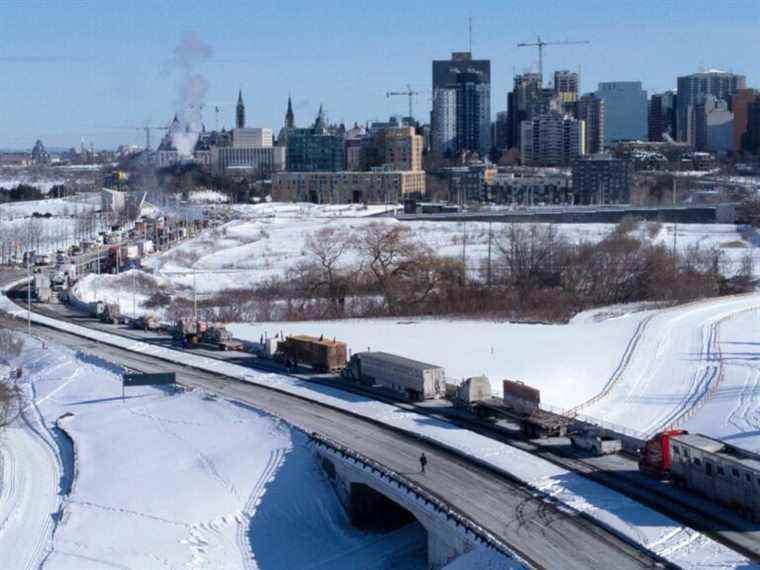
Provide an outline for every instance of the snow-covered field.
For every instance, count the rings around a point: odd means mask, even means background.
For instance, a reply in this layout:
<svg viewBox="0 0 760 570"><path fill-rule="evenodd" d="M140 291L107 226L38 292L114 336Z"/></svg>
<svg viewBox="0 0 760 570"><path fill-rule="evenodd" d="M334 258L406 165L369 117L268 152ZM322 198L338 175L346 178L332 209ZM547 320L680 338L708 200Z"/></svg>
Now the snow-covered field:
<svg viewBox="0 0 760 570"><path fill-rule="evenodd" d="M316 206L265 203L259 205L234 207L242 218L205 233L173 250L150 260L146 266L189 288L192 284L192 272L195 270L199 293L208 294L231 288L255 286L267 278L284 275L285 271L308 258L305 246L306 238L324 227L354 232L370 223L401 224L410 228L414 236L442 255L460 259L464 248L468 271L475 273L488 258L489 244L489 224L476 222L461 223L447 222L401 222L385 217L376 218L358 217L356 211L337 206L332 210L325 208L314 211ZM702 248L720 247L728 261L726 271L733 274L748 251L752 253L756 266L760 270L760 253L757 247L744 240L734 225L662 225L654 236L650 237L647 224L642 224L633 234L639 238L685 251L689 247L698 245ZM563 239L572 242L600 240L615 227L610 224L554 224ZM492 224L492 254L497 264L499 234L504 230L504 224Z"/></svg>
<svg viewBox="0 0 760 570"><path fill-rule="evenodd" d="M0 221L31 217L33 213L48 214L59 217L68 217L99 209L101 205L101 200L99 192L89 194L80 194L67 198L57 198L42 200L26 201L0 204Z"/></svg>
<svg viewBox="0 0 760 570"><path fill-rule="evenodd" d="M542 403L551 409L572 410L601 425L628 431L643 438L670 426L681 426L691 431L733 441L737 445L760 452L760 330L760 294L706 300L666 309L638 310L647 307L619 307L606 311L614 316L597 320L604 309L580 314L568 325L539 325L462 320L404 319L349 320L287 323L239 323L228 326L236 337L256 342L262 334L300 334L323 335L344 340L353 351L383 350L445 367L450 382L481 374L489 376L494 392L500 393L502 379L520 380L541 390Z"/></svg>
<svg viewBox="0 0 760 570"><path fill-rule="evenodd" d="M126 401L121 400L120 369L60 347L42 347L38 341L29 341L23 355L24 387L30 401L24 419L5 431L0 441L0 567L7 569L44 567L53 569L120 568L299 568L307 567L380 568L394 562L396 568L418 568L424 564L424 531L416 524L382 537L351 529L343 510L313 458L304 435L277 420L252 409L195 392L173 394L153 388L128 388ZM72 414L58 422L73 439L75 452L54 423L64 414Z"/></svg>
<svg viewBox="0 0 760 570"><path fill-rule="evenodd" d="M611 490L521 450L463 429L454 427L449 423L401 410L397 407L334 389L275 374L260 373L237 365L211 360L191 354L178 354L170 350L130 340L126 345L130 350L162 355L166 359L203 368L249 381L277 387L284 391L357 413L417 434L472 456L510 473L564 503L595 518L616 529L638 543L648 547L683 568L753 568L749 560L716 543L699 532L683 527L674 521ZM124 338L86 329L73 324L61 323L40 315L31 315L34 320L96 339L100 342L125 347ZM8 299L0 299L0 305L13 309Z"/></svg>
<svg viewBox="0 0 760 570"><path fill-rule="evenodd" d="M424 319L385 319L279 323L232 324L228 327L236 337L257 342L262 334L307 334L344 340L353 352L372 350L384 351L443 366L450 382L457 382L465 378L484 374L490 378L494 391L501 394L501 382L505 379L520 380L541 390L542 402L560 407L571 407L593 397L610 377L620 361L625 346L644 317L644 313L634 313L623 317L595 323L584 322L567 325L521 324L472 320Z"/></svg>

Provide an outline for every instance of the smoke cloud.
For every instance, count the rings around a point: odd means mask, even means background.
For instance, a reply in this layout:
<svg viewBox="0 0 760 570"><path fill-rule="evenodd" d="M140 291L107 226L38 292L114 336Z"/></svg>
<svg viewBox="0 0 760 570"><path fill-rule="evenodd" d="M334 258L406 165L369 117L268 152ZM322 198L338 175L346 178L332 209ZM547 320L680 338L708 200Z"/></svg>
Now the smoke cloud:
<svg viewBox="0 0 760 570"><path fill-rule="evenodd" d="M213 49L194 32L184 32L174 51L168 69L179 76L179 99L177 105L177 116L181 125L170 133L174 145L181 157L191 156L202 128L202 111L210 83L199 71L200 65L213 55Z"/></svg>

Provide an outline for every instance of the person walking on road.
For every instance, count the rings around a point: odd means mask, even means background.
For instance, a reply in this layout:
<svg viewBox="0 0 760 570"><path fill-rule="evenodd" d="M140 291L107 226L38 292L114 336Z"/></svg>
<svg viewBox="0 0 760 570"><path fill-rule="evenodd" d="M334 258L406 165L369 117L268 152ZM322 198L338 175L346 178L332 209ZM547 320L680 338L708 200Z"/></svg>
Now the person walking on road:
<svg viewBox="0 0 760 570"><path fill-rule="evenodd" d="M425 475L425 471L427 463L427 459L424 453L425 452L423 452L420 457L419 461L421 466L421 473Z"/></svg>

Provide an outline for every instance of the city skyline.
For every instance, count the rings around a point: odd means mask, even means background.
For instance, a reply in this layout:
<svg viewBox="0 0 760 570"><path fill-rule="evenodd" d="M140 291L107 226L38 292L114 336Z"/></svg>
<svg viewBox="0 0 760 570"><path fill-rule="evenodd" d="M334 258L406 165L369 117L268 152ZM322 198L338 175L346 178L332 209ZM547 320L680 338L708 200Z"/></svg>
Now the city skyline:
<svg viewBox="0 0 760 570"><path fill-rule="evenodd" d="M193 30L212 50L199 69L209 81L203 120L208 129L216 127L213 107L220 106L220 126L233 127L238 89L243 89L248 125L278 129L283 125L288 95L292 94L297 125L310 125L322 103L331 121L352 124L407 113L405 97L386 98L386 92L409 85L426 93L415 98L415 116L426 123L430 117L431 62L468 49L468 17L473 18L473 58L491 60L491 118L504 109L514 73L537 67L536 48L516 48L517 42L534 41L537 34L546 40L591 40L590 45L548 47L544 53L545 81L558 69L581 69L581 93L593 92L601 81L640 81L649 94L676 88L676 78L711 66L746 75L748 86L760 86L760 64L752 58L752 15L760 11L757 4L741 0L717 15L712 4L673 2L640 2L626 8L587 1L584 10L546 2L536 6L508 6L495 2L482 2L468 8L442 3L432 11L423 2L387 2L381 6L341 6L331 2L317 9L299 0L285 7L271 3L253 7L241 3L225 4L223 14L207 5L189 6L173 2L104 7L95 14L84 6L2 6L7 48L0 57L5 79L1 88L3 134L0 147L30 148L38 137L49 147L77 146L82 138L100 148L145 143L141 125L166 125L177 109L178 77L166 68L183 33ZM700 17L700 6L710 7L710 19ZM625 13L627 24L617 19ZM56 28L56 36L45 32Z"/></svg>

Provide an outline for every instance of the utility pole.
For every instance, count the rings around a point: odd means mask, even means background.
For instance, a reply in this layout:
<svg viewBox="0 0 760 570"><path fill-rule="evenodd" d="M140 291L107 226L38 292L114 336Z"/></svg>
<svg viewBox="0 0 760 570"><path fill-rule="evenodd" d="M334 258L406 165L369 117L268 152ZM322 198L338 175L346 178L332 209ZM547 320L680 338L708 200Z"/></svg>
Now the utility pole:
<svg viewBox="0 0 760 570"><path fill-rule="evenodd" d="M28 333L31 337L31 285L32 281L31 264L31 260L32 259L28 258L27 263L27 275L28 279L27 294L28 307L27 324Z"/></svg>
<svg viewBox="0 0 760 570"><path fill-rule="evenodd" d="M488 228L488 258L487 281L487 286L490 288L492 281L492 223L489 219Z"/></svg>
<svg viewBox="0 0 760 570"><path fill-rule="evenodd" d="M196 270L197 269L193 268L193 310L194 320L197 324L198 317L197 312L197 299L196 276Z"/></svg>
<svg viewBox="0 0 760 570"><path fill-rule="evenodd" d="M463 221L462 247L462 252L463 274L463 283L465 286L467 281L467 277L466 270L467 272L466 261L466 221Z"/></svg>
<svg viewBox="0 0 760 570"><path fill-rule="evenodd" d="M132 318L136 320L136 270L132 269Z"/></svg>

